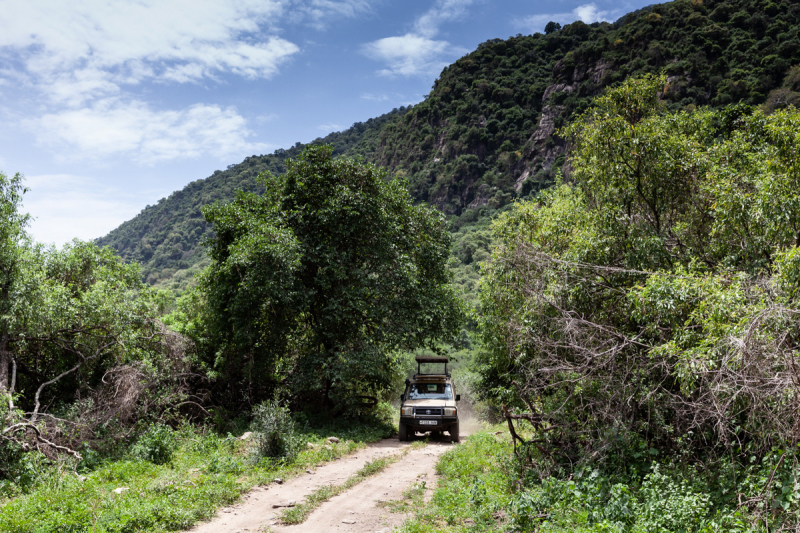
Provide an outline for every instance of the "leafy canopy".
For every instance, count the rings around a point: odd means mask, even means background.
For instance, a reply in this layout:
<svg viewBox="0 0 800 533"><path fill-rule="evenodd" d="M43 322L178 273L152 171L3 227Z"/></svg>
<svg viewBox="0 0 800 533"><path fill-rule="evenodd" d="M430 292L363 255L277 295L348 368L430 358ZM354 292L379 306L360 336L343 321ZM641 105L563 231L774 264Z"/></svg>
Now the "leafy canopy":
<svg viewBox="0 0 800 533"><path fill-rule="evenodd" d="M0 452L17 458L22 451L39 451L53 455L66 453L78 458L80 446L98 440L96 429L102 425L105 436L115 430L117 426L173 400L175 395L144 389L169 379L154 379L164 367L175 368L181 363L164 340L164 331L157 319L159 294L141 281L138 265L126 265L111 249L76 240L59 250L33 242L24 230L30 217L20 211L25 190L20 174L11 179L0 173ZM16 468L11 462L0 466L0 479ZM158 396L157 402L138 400ZM121 388L119 375L128 378Z"/></svg>
<svg viewBox="0 0 800 533"><path fill-rule="evenodd" d="M342 407L359 395L371 395L389 386L397 371L396 351L428 346L455 336L463 313L461 303L451 286L446 264L451 242L441 214L426 206L413 206L403 181L388 179L385 171L351 159L334 159L331 146L310 146L296 159L287 162L287 172L282 176L262 175L263 194L240 192L234 202L207 207L204 211L216 234L207 244L212 263L200 282L199 308L204 309L203 337L208 339L204 362L210 372L225 374L231 384L246 380L254 394L270 395L279 382L287 383L294 398Z"/></svg>
<svg viewBox="0 0 800 533"><path fill-rule="evenodd" d="M484 273L481 298L483 338L487 349L480 362L485 394L534 413L532 420L550 427L542 447L577 460L611 455L634 440L660 451L686 450L686 457L705 461L736 450L735 443L747 442L752 451L764 455L772 445L799 440L795 414L800 405L796 360L800 277L800 167L797 152L800 141L800 111L789 107L767 116L744 105L669 113L661 98L667 80L657 75L631 79L605 94L564 133L571 139L571 183L563 183L501 216L493 227L498 244Z"/></svg>
<svg viewBox="0 0 800 533"><path fill-rule="evenodd" d="M22 198L26 190L22 184L22 177L18 174L10 178L0 172L0 393L5 392L9 389L9 367L11 363L9 348L11 329L10 323L11 319L12 294L18 279L21 260L20 250L27 237L25 230L30 218L27 214L20 213Z"/></svg>

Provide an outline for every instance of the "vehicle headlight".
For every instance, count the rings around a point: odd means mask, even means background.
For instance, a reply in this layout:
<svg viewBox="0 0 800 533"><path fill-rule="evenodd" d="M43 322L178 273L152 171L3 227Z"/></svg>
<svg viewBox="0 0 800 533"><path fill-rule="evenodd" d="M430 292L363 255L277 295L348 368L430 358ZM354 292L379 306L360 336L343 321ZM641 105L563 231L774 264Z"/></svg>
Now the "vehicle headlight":
<svg viewBox="0 0 800 533"><path fill-rule="evenodd" d="M402 407L401 412L402 415L407 416L413 415L413 407Z"/></svg>
<svg viewBox="0 0 800 533"><path fill-rule="evenodd" d="M457 411L456 408L444 408L444 416L455 416Z"/></svg>

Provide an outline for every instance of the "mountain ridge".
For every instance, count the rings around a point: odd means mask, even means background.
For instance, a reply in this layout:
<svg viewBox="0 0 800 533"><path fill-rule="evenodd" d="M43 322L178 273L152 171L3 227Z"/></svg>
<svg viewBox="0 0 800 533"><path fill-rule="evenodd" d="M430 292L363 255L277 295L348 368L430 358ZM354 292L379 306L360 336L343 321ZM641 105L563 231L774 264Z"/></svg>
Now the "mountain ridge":
<svg viewBox="0 0 800 533"><path fill-rule="evenodd" d="M631 76L664 72L669 80L663 97L671 110L736 103L765 106L766 110L798 101L800 70L791 67L800 63L800 6L788 1L732 0L676 0L631 12L614 23L573 23L549 33L490 40L444 69L425 99L412 107L402 108L309 143L333 143L336 155L359 156L406 178L415 201L431 203L449 216L455 230L550 185L558 172L567 173L565 142L556 135L557 130L588 107L595 95ZM96 241L114 247L124 259L141 263L145 279L152 284L169 283L179 289L203 263L202 238L208 230L199 210L205 204L232 199L235 189L255 190L257 174L264 170L281 173L285 159L296 156L305 145L300 144L268 155L254 156L188 185Z"/></svg>

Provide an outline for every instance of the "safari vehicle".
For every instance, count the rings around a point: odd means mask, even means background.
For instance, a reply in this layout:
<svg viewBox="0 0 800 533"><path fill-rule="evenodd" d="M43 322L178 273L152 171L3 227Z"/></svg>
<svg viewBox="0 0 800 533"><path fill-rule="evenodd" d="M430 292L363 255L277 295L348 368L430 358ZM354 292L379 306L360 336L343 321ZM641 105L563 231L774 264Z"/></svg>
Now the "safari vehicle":
<svg viewBox="0 0 800 533"><path fill-rule="evenodd" d="M405 392L401 397L401 413L399 425L399 441L406 441L411 440L417 432L432 432L437 433L448 431L451 442L459 442L459 423L457 403L460 399L460 395L456 394L450 375L447 371L447 365L449 361L448 357L418 356L416 360L418 364L417 373L410 379L406 380ZM422 364L444 364L442 372L422 373Z"/></svg>

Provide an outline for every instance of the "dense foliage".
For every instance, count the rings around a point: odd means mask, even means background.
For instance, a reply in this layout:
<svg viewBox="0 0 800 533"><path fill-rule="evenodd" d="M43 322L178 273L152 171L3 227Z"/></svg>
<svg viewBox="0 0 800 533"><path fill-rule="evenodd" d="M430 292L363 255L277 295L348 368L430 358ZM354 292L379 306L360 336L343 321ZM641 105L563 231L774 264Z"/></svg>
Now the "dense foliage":
<svg viewBox="0 0 800 533"><path fill-rule="evenodd" d="M176 407L185 397L179 385L184 379L171 373L184 367L182 341L156 321L159 311L159 294L141 281L138 266L125 264L112 250L76 240L59 250L32 243L24 230L28 217L19 210L24 189L19 175L10 179L0 173L0 249L0 266L3 276L0 322L1 343L0 373L0 479L16 478L25 452L37 450L53 459L65 453L79 459L81 449L116 445L112 436L125 431L147 413L160 414L166 407Z"/></svg>
<svg viewBox="0 0 800 533"><path fill-rule="evenodd" d="M349 159L334 159L331 146L308 146L298 159L287 161L287 172L280 177L265 175L262 194L241 192L232 204L215 204L203 210L215 233L208 243L212 263L202 277L197 295L188 300L186 319L178 317L174 323L198 342L200 358L207 371L229 385L232 397L240 401L243 389L249 401L270 397L279 386L294 402L341 409L359 403L359 397L372 396L392 385L398 370L399 351L432 346L457 334L462 311L446 268L450 242L442 215L429 207L412 205L403 181L387 179L386 171Z"/></svg>
<svg viewBox="0 0 800 533"><path fill-rule="evenodd" d="M470 206L507 204L516 193L534 192L553 183L553 170L564 163L562 140L552 136L554 129L567 123L575 114L583 111L603 88L617 84L631 76L665 71L669 78L664 97L671 109L703 105L719 106L739 102L759 105L769 97L783 106L796 88L781 87L789 67L800 62L800 6L792 2L763 2L759 0L680 0L652 6L627 15L614 24L577 22L548 33L488 41L444 70L428 97L401 118L383 127L374 161L408 175L414 197L432 203L448 214L459 214Z"/></svg>
<svg viewBox="0 0 800 533"><path fill-rule="evenodd" d="M800 7L791 1L731 0L677 0L630 13L613 24L577 22L547 33L491 40L445 69L424 101L409 109L402 108L313 142L334 145L336 154L359 155L408 179L413 199L435 205L462 226L509 204L516 197L528 195L552 184L565 159L563 141L552 133L588 107L593 96L631 76L665 71L670 78L665 98L671 109L703 105L717 106L740 102L777 109L797 100L800 89L800 71L788 67L800 63ZM198 180L150 208L97 242L114 247L125 260L139 262L147 282L181 290L191 283L191 276L208 262L199 243L208 230L199 208L219 200L232 200L237 189L257 191L256 176L265 169L280 175L287 157L296 157L303 145L262 156L255 156L203 180Z"/></svg>
<svg viewBox="0 0 800 533"><path fill-rule="evenodd" d="M22 185L22 177L18 174L10 178L0 172L0 393L4 394L13 389L10 372L12 365L11 343L13 342L12 308L14 304L13 295L19 283L21 265L23 261L22 248L28 239L24 229L29 221L29 215L20 212L20 205L26 189Z"/></svg>
<svg viewBox="0 0 800 533"><path fill-rule="evenodd" d="M744 106L670 113L660 99L666 78L647 77L630 80L603 96L564 133L572 139L572 184L563 183L530 202L521 202L493 226L500 243L486 270L482 296L484 341L489 350L482 359L483 391L489 396L528 413L508 416L529 420L541 434L525 446L541 470L551 472L571 463L599 462L623 470L632 464L624 458L642 446L671 460L702 463L709 476L719 475L714 466L733 458L744 466L777 450L785 464L762 494L750 494L749 507L776 514L775 520L795 520L798 503L781 495L781 487L792 483L800 438L797 353L800 336L799 308L800 174L797 152L800 141L800 112L791 107L768 116Z"/></svg>
<svg viewBox="0 0 800 533"><path fill-rule="evenodd" d="M743 500L768 488L779 454L770 454L762 460L735 470L732 464L717 480L698 474L695 468L656 462L647 447L637 451L628 459L633 463L627 472L610 472L580 465L568 476L539 477L513 454L513 444L500 425L495 432L481 431L469 437L465 443L445 452L437 465L438 482L431 497L427 495L432 487L421 481L409 488L402 499L384 503L389 510L415 513L400 530L405 533L442 533L503 531L549 533L640 533L661 532L744 533L794 531L793 524L758 520L726 495L736 490ZM800 496L800 484L790 483L781 487L784 502Z"/></svg>

